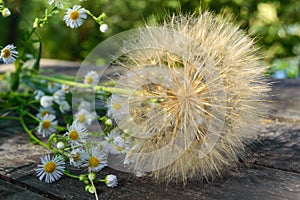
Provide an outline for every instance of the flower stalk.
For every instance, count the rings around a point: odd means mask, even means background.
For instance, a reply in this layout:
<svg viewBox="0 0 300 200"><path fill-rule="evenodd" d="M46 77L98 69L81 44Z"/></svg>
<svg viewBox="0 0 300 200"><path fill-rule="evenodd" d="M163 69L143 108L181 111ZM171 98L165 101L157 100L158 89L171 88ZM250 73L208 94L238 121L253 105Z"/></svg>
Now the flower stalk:
<svg viewBox="0 0 300 200"><path fill-rule="evenodd" d="M115 94L118 94L123 95L121 94L130 95L128 94L136 95L140 95L140 92L138 91L129 90L125 89L112 87L106 86L104 86L105 84L102 86L92 86L88 84L80 83L72 81L64 80L60 78L50 77L51 76L36 75L32 75L29 77L39 80L46 80L58 83L76 87L86 89L92 89L96 91L100 91L107 92Z"/></svg>

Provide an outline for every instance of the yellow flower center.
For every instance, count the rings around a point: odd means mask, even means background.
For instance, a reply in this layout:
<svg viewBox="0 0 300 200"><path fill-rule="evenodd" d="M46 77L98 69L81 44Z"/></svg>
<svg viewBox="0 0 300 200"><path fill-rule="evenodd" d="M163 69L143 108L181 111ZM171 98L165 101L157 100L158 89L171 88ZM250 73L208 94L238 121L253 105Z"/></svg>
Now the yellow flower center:
<svg viewBox="0 0 300 200"><path fill-rule="evenodd" d="M72 11L70 14L70 19L75 20L77 20L79 17L80 13L77 11Z"/></svg>
<svg viewBox="0 0 300 200"><path fill-rule="evenodd" d="M85 116L83 114L79 114L77 118L78 121L82 123L83 122L85 121Z"/></svg>
<svg viewBox="0 0 300 200"><path fill-rule="evenodd" d="M48 110L44 110L41 114L42 117L46 116L45 115L49 114L49 111Z"/></svg>
<svg viewBox="0 0 300 200"><path fill-rule="evenodd" d="M69 138L72 140L78 140L79 136L78 132L74 130L72 130L69 134Z"/></svg>
<svg viewBox="0 0 300 200"><path fill-rule="evenodd" d="M54 86L54 82L50 81L49 84L50 88L54 88L55 84Z"/></svg>
<svg viewBox="0 0 300 200"><path fill-rule="evenodd" d="M71 155L74 161L77 162L80 158L80 154L78 153L74 154Z"/></svg>
<svg viewBox="0 0 300 200"><path fill-rule="evenodd" d="M42 122L42 128L44 129L48 129L50 127L51 123L49 120L46 120Z"/></svg>
<svg viewBox="0 0 300 200"><path fill-rule="evenodd" d="M87 85L88 84L92 84L93 82L93 77L89 76L86 78Z"/></svg>
<svg viewBox="0 0 300 200"><path fill-rule="evenodd" d="M116 145L115 144L115 148L117 151L121 151L124 150L120 147Z"/></svg>
<svg viewBox="0 0 300 200"><path fill-rule="evenodd" d="M56 170L56 164L54 162L50 161L49 163L48 161L44 167L45 172L50 173L51 173Z"/></svg>
<svg viewBox="0 0 300 200"><path fill-rule="evenodd" d="M3 49L1 55L3 58L9 58L11 54L11 53L10 49L6 48L7 49Z"/></svg>
<svg viewBox="0 0 300 200"><path fill-rule="evenodd" d="M95 156L91 156L93 157L90 157L89 162L89 166L92 167L97 167L99 165L99 161Z"/></svg>
<svg viewBox="0 0 300 200"><path fill-rule="evenodd" d="M117 110L119 110L121 108L120 104L116 103L113 103L113 108Z"/></svg>

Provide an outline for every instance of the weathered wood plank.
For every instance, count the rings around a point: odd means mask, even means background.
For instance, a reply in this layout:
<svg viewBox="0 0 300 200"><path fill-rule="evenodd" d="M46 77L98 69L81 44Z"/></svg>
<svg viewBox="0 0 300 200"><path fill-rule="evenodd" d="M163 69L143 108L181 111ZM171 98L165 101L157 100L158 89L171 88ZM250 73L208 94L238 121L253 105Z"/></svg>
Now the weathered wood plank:
<svg viewBox="0 0 300 200"><path fill-rule="evenodd" d="M249 162L278 169L300 173L300 124L294 124L272 121L266 124L260 135L260 139L254 144L255 146L249 158Z"/></svg>
<svg viewBox="0 0 300 200"><path fill-rule="evenodd" d="M272 104L270 114L271 117L278 120L284 121L288 121L292 123L298 123L299 125L300 119L300 81L298 80L290 80L286 79L288 80L280 80L273 84L273 92Z"/></svg>
<svg viewBox="0 0 300 200"><path fill-rule="evenodd" d="M18 178L19 174L23 175L31 172L32 166L36 165L38 158L50 152L41 146L31 144L27 135L20 131L20 128L14 128L13 131L11 127L0 131L1 135L0 140L0 159L1 157L0 166L0 174L8 176L12 178ZM3 131L7 135L2 136Z"/></svg>
<svg viewBox="0 0 300 200"><path fill-rule="evenodd" d="M0 178L0 199L7 200L26 200L30 199L35 200L44 200L49 199L40 195L30 191L25 188L20 187L2 180Z"/></svg>
<svg viewBox="0 0 300 200"><path fill-rule="evenodd" d="M143 199L149 199L158 200L163 199L167 200L182 199L239 199L259 200L264 199L272 199L276 200L287 199L293 200L300 197L300 174L274 169L257 166L252 168L242 168L228 176L218 179L211 183L206 183L194 181L190 182L186 187L172 183L167 186L163 184L155 183L150 177L135 178L128 174L120 172L115 172L111 169L103 170L99 175L107 174L112 172L118 176L119 180L119 187L112 189L102 185L97 185L98 192L101 199ZM33 186L41 193L49 194L54 197L65 199L93 199L92 195L84 192L83 183L65 177L56 183L52 184L41 182L31 174L24 176L15 180L27 185Z"/></svg>

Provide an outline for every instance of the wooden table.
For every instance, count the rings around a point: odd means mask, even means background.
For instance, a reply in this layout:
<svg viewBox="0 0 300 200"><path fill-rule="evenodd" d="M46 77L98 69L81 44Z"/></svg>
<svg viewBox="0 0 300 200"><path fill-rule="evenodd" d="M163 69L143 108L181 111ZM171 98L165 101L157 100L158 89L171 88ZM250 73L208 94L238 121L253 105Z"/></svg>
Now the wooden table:
<svg viewBox="0 0 300 200"><path fill-rule="evenodd" d="M249 154L246 162L241 162L239 167L223 177L207 183L192 181L185 187L171 183L167 185L155 183L151 177L144 177L138 178L129 174L106 168L98 174L103 177L108 174L112 173L117 175L119 182L119 186L113 189L98 184L97 187L100 199L129 199L142 200L149 199L153 200L210 199L222 199L263 200L267 199L276 200L283 199L296 200L300 199L300 80L282 80L273 85L274 93L278 95L273 98L275 102L269 115L270 119L264 120L264 127L260 132L260 141L255 142L255 149ZM35 176L34 170L39 162L39 157L49 153L45 149L39 146L34 146L28 142L28 137L21 128L14 128L22 126L17 122L0 122L0 199L6 200L11 199L25 200L46 199L94 199L94 196L84 191L84 184L80 181L65 177L52 184L48 184L38 180ZM78 63L73 64L63 63L67 67L62 70L65 72L74 72L78 67ZM53 67L57 69L59 63L55 63L55 67L52 62L48 63L44 62L44 67Z"/></svg>

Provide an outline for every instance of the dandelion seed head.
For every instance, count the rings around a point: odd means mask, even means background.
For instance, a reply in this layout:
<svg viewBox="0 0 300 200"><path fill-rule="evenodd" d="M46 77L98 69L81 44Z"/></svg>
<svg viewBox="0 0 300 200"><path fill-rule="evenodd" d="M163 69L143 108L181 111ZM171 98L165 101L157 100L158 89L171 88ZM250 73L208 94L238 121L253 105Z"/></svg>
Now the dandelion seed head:
<svg viewBox="0 0 300 200"><path fill-rule="evenodd" d="M167 181L174 180L186 183L187 179L198 177L199 178L210 179L222 174L227 170L237 165L240 158L244 158L246 151L246 145L256 137L256 133L267 108L266 101L270 88L264 76L266 68L262 63L252 40L232 22L226 17L217 17L207 11L197 17L191 16L174 16L161 27L157 29L147 28L139 34L135 40L129 41L124 46L124 55L119 65L127 70L115 87L140 92L136 97L132 94L119 96L113 95L111 100L113 115L119 127L123 130L127 129L134 137L140 138L137 143L138 148L133 150L135 160L134 169L139 172L151 171L154 177L161 181ZM130 53L128 49L136 49ZM115 107L116 102L121 104Z"/></svg>

